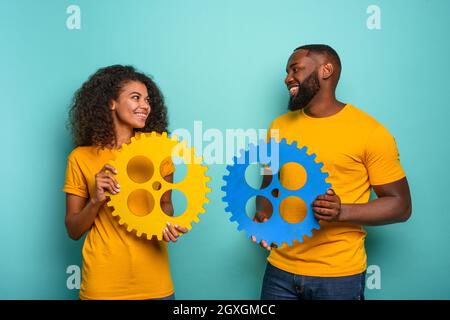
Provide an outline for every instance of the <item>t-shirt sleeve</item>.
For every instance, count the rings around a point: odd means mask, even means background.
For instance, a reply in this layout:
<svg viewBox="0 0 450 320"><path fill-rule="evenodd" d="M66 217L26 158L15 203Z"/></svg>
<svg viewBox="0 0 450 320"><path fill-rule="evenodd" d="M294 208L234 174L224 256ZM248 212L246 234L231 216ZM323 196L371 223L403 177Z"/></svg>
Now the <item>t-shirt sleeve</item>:
<svg viewBox="0 0 450 320"><path fill-rule="evenodd" d="M368 139L365 152L365 164L368 171L369 179L371 185L382 185L397 181L405 177L405 174L400 163L399 154L395 139L386 128L381 125L380 124L372 133Z"/></svg>
<svg viewBox="0 0 450 320"><path fill-rule="evenodd" d="M86 180L77 161L77 160L75 155L73 151L68 158L66 172L66 177L64 186L63 191L67 193L72 194L86 198L90 197L89 196L88 188Z"/></svg>
<svg viewBox="0 0 450 320"><path fill-rule="evenodd" d="M271 122L271 123L268 130L267 131L266 142L269 142L271 138L275 138L278 142L279 138L279 130L277 122L277 120L276 119Z"/></svg>
<svg viewBox="0 0 450 320"><path fill-rule="evenodd" d="M173 161L169 158L167 159L162 161L160 171L161 169L161 176L164 177L168 176L171 174L175 172L175 167Z"/></svg>

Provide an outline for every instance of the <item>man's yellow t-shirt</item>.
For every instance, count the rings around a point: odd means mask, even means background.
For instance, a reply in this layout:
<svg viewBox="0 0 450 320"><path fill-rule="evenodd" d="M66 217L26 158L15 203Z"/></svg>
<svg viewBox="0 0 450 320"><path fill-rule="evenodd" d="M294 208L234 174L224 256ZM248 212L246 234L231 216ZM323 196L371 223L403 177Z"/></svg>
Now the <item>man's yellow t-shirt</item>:
<svg viewBox="0 0 450 320"><path fill-rule="evenodd" d="M369 201L371 185L382 185L399 180L405 176L401 166L395 140L382 125L369 115L348 103L343 109L334 115L322 118L314 118L305 114L303 110L284 114L273 121L270 129L278 129L280 138L286 138L287 142L297 141L299 147L306 146L309 154L313 153L317 155L316 161L324 163L323 170L329 173L327 180L341 200L342 204L365 203ZM274 266L291 273L309 276L328 277L347 276L363 272L366 268L366 254L364 246L365 232L360 225L345 223L320 221L321 230L314 230L311 238L305 236L302 244L295 241L293 246L285 246L271 251L268 261ZM301 180L305 179L298 170L294 171L295 167L281 168L280 179L283 186L294 186ZM293 202L285 202L280 210L290 215L301 209Z"/></svg>
<svg viewBox="0 0 450 320"><path fill-rule="evenodd" d="M85 239L82 251L83 263L80 299L150 299L170 296L174 291L169 268L169 260L166 242L142 239L133 234L127 232L125 228L120 225L107 206L102 206L94 222ZM114 152L109 149L90 146L75 148L68 157L64 192L87 198L93 194L95 186L95 176L108 161L114 159ZM161 166L161 173L163 177L169 175L173 172L173 165L169 162L164 162Z"/></svg>

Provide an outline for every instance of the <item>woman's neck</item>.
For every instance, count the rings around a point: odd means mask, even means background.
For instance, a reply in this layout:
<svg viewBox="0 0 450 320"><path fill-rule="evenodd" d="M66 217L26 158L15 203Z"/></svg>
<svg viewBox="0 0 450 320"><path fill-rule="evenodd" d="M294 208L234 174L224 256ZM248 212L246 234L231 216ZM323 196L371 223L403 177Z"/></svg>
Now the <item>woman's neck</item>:
<svg viewBox="0 0 450 320"><path fill-rule="evenodd" d="M125 143L126 144L130 142L131 137L135 136L134 135L134 129L126 126L115 125L115 133L116 139L115 143L114 148L118 149L119 148Z"/></svg>

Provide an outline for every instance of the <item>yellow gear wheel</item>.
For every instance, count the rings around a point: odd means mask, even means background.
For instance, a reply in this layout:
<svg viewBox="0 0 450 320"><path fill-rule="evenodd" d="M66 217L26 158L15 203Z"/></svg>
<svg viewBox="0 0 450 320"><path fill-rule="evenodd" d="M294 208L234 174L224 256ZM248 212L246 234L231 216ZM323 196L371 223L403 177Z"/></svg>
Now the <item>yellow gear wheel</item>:
<svg viewBox="0 0 450 320"><path fill-rule="evenodd" d="M126 225L128 233L134 230L139 238L145 234L148 240L155 236L162 241L163 231L167 226L167 222L191 229L191 223L199 221L198 215L205 212L203 205L209 202L205 195L212 190L206 185L210 178L206 175L207 167L202 165L202 158L195 156L194 148L187 147L186 141L178 142L176 135L169 138L165 132L161 134L153 132L150 133L136 133L129 144L123 144L121 150L117 151L115 160L109 163L117 170L116 178L121 186L121 191L115 195L110 194L110 200L107 205L111 208L113 216L119 217L119 224ZM179 216L168 216L162 209L160 204L161 196L167 191L176 189L183 193L187 200L186 210ZM163 163L172 165L172 155L184 160L187 170L185 178L181 182L175 183L166 182L161 174L160 168Z"/></svg>

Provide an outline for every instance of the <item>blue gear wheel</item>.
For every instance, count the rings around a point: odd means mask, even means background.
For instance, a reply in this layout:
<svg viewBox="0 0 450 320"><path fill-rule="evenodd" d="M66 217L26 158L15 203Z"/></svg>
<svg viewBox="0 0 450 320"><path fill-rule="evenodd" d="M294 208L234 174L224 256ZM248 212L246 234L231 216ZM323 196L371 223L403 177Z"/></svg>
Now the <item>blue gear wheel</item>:
<svg viewBox="0 0 450 320"><path fill-rule="evenodd" d="M312 211L311 204L319 194L324 194L331 185L325 181L329 174L321 171L323 164L315 162L315 154L307 155L307 147L298 148L296 141L289 145L284 138L278 143L273 137L266 146L265 140L261 140L257 146L250 144L247 151L242 150L239 158L233 157L233 165L226 166L229 174L224 176L225 185L221 189L227 194L221 199L229 205L224 209L232 214L230 221L238 221L238 231L245 230L248 238L253 234L259 242L264 239L268 244L275 243L280 247L284 243L291 246L294 240L302 242L305 235L311 237L313 228L319 230L320 226ZM295 162L303 166L307 174L307 180L302 188L294 190L283 188L275 172L269 186L263 189L255 189L246 184L245 173L249 165L248 161L250 154L259 155L261 146L272 151L271 144L278 144L279 155L279 168L290 162ZM279 208L281 201L290 196L300 197L307 205L307 214L303 220L295 224L286 222L280 215ZM272 202L273 212L271 218L263 223L255 222L246 215L246 203L252 196L264 196ZM279 189L279 196L275 197L271 194L274 189Z"/></svg>

